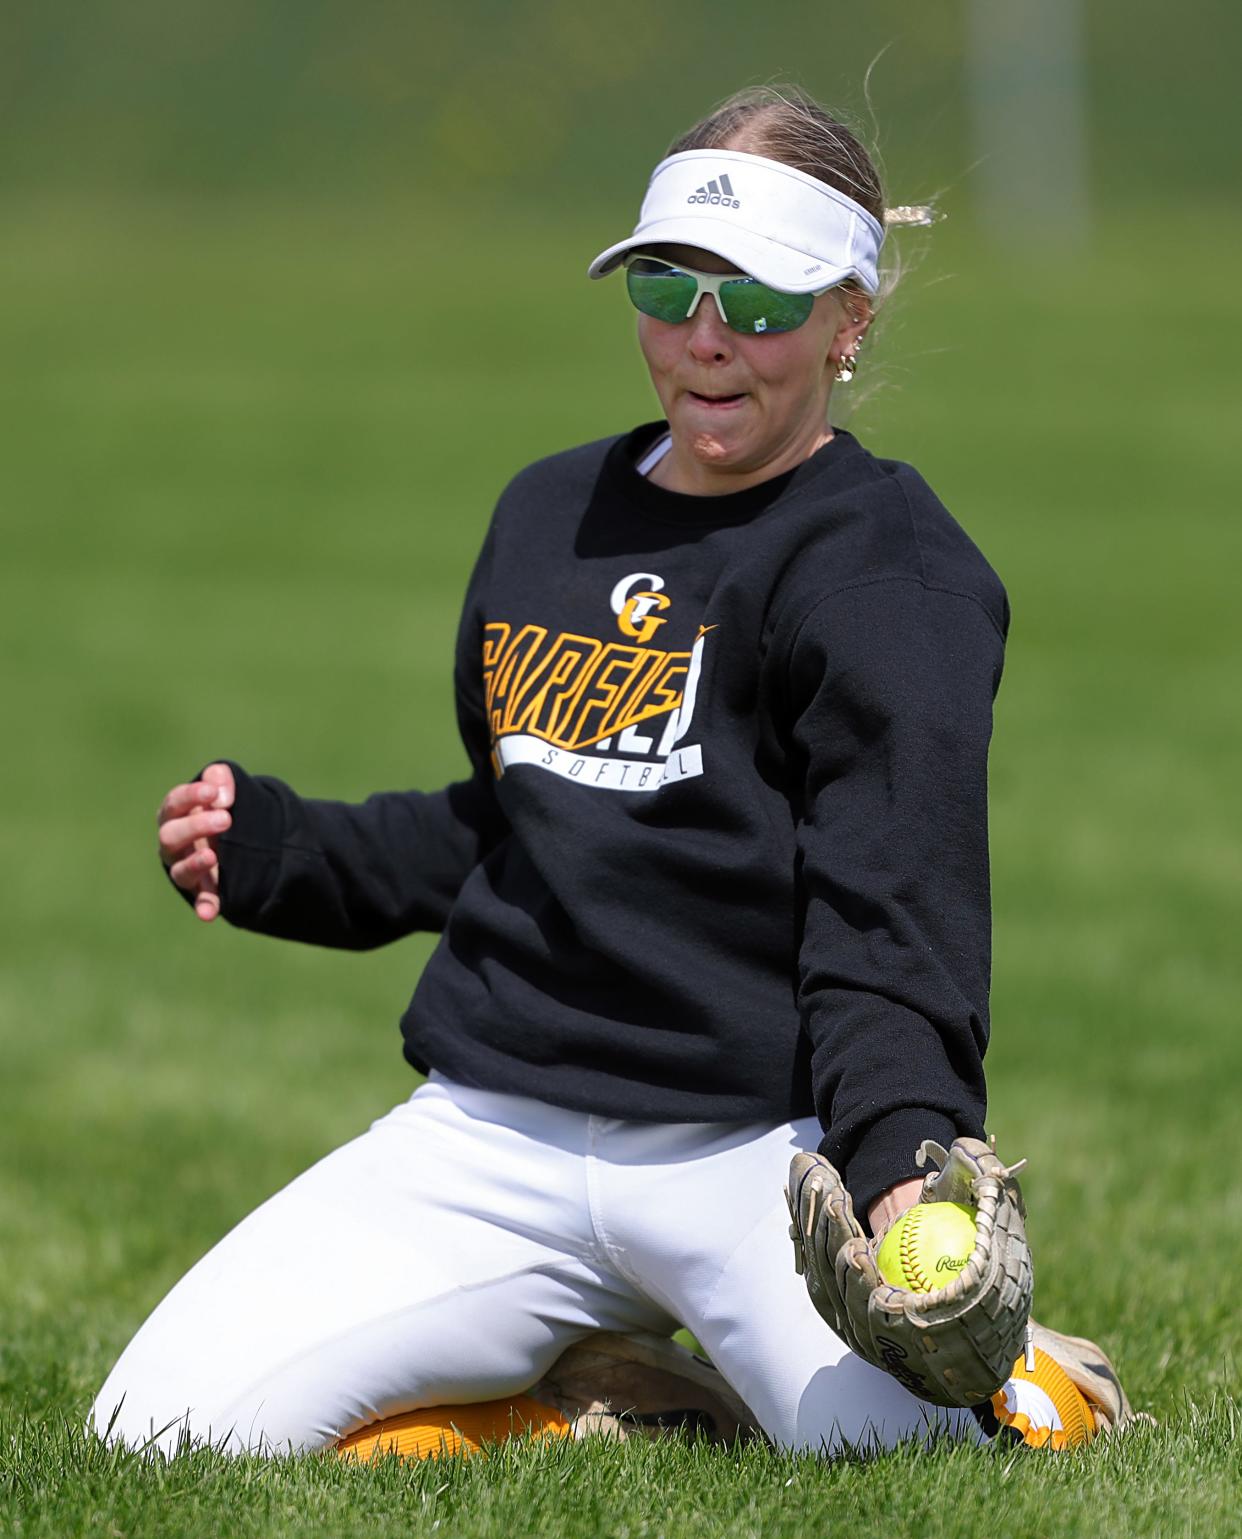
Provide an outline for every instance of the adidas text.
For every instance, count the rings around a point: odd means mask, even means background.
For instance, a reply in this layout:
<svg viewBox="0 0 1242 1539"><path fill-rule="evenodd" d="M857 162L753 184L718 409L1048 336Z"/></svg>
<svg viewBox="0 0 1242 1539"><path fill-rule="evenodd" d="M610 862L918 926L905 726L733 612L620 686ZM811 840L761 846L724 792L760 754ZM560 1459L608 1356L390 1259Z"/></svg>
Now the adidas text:
<svg viewBox="0 0 1242 1539"><path fill-rule="evenodd" d="M740 208L740 201L735 196L729 177L725 174L707 183L688 196L686 200L688 204Z"/></svg>

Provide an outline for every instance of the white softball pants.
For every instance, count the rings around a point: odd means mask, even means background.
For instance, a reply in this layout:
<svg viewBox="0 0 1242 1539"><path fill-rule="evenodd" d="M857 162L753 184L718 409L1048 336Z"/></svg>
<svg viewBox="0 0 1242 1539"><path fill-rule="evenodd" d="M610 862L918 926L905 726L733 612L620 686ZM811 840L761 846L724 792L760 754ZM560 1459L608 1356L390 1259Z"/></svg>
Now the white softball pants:
<svg viewBox="0 0 1242 1539"><path fill-rule="evenodd" d="M181 1437L241 1452L316 1449L379 1417L421 1407L497 1399L529 1388L569 1345L594 1330L692 1331L777 1445L834 1452L847 1445L883 1446L936 1429L977 1442L982 1434L969 1412L939 1412L848 1351L813 1310L793 1262L783 1190L791 1155L815 1147L820 1133L812 1118L790 1124L640 1124L562 1110L530 1099L464 1088L435 1076L367 1132L319 1162L240 1223L171 1290L129 1344L98 1395L91 1416L100 1433L174 1452Z"/></svg>

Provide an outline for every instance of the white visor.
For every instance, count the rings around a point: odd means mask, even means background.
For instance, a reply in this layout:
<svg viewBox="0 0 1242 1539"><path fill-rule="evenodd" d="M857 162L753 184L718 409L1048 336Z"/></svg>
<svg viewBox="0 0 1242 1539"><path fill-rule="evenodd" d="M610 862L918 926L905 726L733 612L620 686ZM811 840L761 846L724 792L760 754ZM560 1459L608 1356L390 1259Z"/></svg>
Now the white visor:
<svg viewBox="0 0 1242 1539"><path fill-rule="evenodd" d="M823 182L778 161L734 150L693 150L670 156L654 169L633 235L602 252L590 265L589 276L597 279L616 269L627 252L660 244L692 245L714 253L768 286L789 293L817 292L853 277L870 296L878 292L877 261L885 233L881 224L852 198Z"/></svg>

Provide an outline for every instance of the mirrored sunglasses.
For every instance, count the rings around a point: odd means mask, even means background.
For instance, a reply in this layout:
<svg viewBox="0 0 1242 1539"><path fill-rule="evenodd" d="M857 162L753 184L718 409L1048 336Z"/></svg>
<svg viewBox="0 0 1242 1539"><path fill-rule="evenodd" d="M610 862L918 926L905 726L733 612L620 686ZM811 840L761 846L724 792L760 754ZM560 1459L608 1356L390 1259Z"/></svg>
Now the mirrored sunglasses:
<svg viewBox="0 0 1242 1539"><path fill-rule="evenodd" d="M631 256L625 263L627 289L631 302L642 313L673 325L691 319L704 292L712 295L724 324L736 332L749 335L797 330L809 318L817 293L793 294L780 291L747 276L711 274L648 256Z"/></svg>

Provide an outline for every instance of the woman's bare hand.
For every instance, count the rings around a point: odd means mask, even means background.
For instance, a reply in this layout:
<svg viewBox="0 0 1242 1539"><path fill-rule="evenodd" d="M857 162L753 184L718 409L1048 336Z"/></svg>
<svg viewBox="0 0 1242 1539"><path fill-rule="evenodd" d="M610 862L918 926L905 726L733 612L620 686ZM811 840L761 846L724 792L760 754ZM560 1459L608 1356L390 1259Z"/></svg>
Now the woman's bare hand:
<svg viewBox="0 0 1242 1539"><path fill-rule="evenodd" d="M161 858L177 887L193 896L196 915L205 922L213 921L220 912L218 836L230 827L236 785L229 765L216 762L205 769L200 780L175 786L165 797L159 809L158 829Z"/></svg>
<svg viewBox="0 0 1242 1539"><path fill-rule="evenodd" d="M889 1188L873 1201L868 1210L868 1219L876 1246L887 1230L905 1210L919 1202L923 1181L920 1177L900 1182Z"/></svg>

